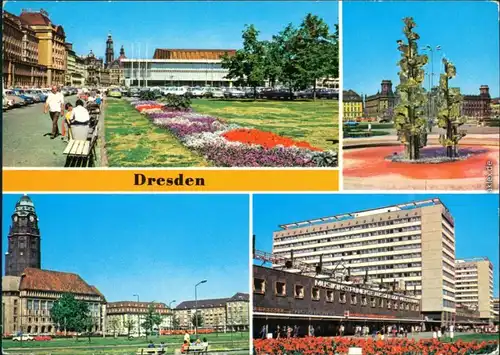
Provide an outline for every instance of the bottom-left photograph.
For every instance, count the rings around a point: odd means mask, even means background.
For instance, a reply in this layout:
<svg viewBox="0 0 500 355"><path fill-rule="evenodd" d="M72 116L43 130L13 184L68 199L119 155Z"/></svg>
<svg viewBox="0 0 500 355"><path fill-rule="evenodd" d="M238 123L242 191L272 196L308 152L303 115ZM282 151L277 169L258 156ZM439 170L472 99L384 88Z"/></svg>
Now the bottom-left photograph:
<svg viewBox="0 0 500 355"><path fill-rule="evenodd" d="M108 194L4 194L2 222L2 354L117 354L170 354L213 351L238 355L249 353L249 195L218 194Z"/></svg>

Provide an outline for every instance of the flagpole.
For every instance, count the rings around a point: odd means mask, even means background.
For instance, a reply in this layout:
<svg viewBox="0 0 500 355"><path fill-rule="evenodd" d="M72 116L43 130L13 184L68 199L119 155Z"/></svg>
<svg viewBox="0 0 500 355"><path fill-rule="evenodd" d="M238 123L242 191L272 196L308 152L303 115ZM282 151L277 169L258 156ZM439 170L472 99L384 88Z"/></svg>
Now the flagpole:
<svg viewBox="0 0 500 355"><path fill-rule="evenodd" d="M148 70L147 53L148 45L146 42L145 55L145 62L146 60L145 65L145 86L148 87L147 78L148 74Z"/></svg>

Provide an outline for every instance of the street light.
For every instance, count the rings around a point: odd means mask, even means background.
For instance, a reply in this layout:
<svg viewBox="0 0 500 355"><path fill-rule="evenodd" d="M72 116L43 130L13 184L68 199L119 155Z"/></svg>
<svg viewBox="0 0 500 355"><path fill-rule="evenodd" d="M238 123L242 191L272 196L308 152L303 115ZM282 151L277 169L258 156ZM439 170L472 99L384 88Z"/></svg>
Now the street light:
<svg viewBox="0 0 500 355"><path fill-rule="evenodd" d="M139 299L139 295L137 294L132 295L135 297L137 297L137 301L138 305L137 304L138 320L138 336L140 339L140 312L139 301L140 303Z"/></svg>
<svg viewBox="0 0 500 355"><path fill-rule="evenodd" d="M170 323L170 327L172 331L173 328L173 322L174 314L171 307L171 304L176 302L176 300L173 300L169 302L169 306L168 306L172 312L172 319Z"/></svg>
<svg viewBox="0 0 500 355"><path fill-rule="evenodd" d="M197 334L198 319L197 312L197 288L199 285L207 282L207 280L203 280L199 282L195 285L195 334Z"/></svg>
<svg viewBox="0 0 500 355"><path fill-rule="evenodd" d="M423 49L430 52L431 58L430 64L431 70L430 78L429 83L429 89L428 96L429 94L428 107L428 116L429 125L430 129L432 129L432 125L430 124L431 120L431 109L433 112L432 105L432 97L433 79L434 75L433 58L434 51L440 51L442 46L438 45L433 48L433 47L429 45L426 45Z"/></svg>

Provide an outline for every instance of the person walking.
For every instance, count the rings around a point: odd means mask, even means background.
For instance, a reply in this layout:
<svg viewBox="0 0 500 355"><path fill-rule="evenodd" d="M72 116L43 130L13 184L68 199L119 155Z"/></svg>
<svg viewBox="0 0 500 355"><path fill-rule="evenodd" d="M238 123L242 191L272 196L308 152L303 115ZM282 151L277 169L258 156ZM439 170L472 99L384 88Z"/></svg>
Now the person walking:
<svg viewBox="0 0 500 355"><path fill-rule="evenodd" d="M449 326L449 336L452 342L453 342L454 336L454 326L453 324Z"/></svg>
<svg viewBox="0 0 500 355"><path fill-rule="evenodd" d="M51 139L55 139L59 134L58 122L60 116L64 116L64 97L62 93L58 91L57 86L52 86L51 91L47 97L44 107L44 112L45 114L49 113L49 116L52 122L52 132L45 135L50 135Z"/></svg>

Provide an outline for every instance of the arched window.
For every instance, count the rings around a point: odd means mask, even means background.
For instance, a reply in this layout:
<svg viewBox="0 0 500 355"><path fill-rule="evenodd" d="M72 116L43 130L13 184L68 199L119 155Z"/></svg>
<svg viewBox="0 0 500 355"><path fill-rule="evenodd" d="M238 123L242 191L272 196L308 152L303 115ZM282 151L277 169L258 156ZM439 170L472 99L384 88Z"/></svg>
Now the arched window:
<svg viewBox="0 0 500 355"><path fill-rule="evenodd" d="M52 332L52 327L50 324L47 328L47 332L50 333Z"/></svg>
<svg viewBox="0 0 500 355"><path fill-rule="evenodd" d="M31 332L32 327L30 326L28 326L27 329L27 334L30 334Z"/></svg>

